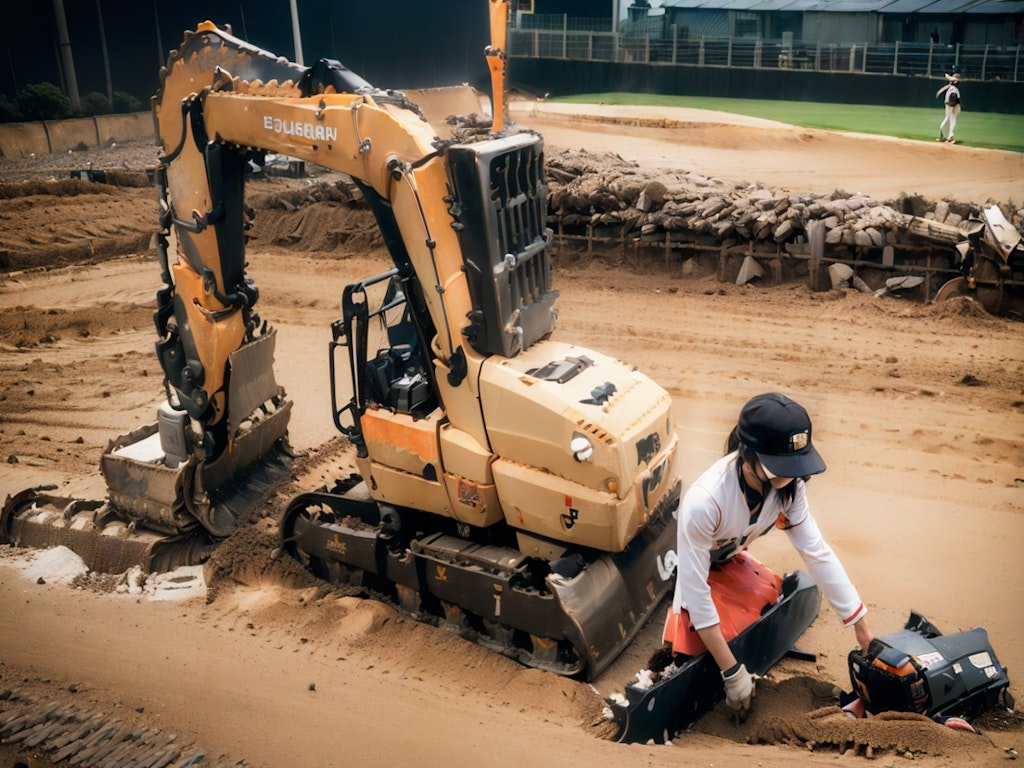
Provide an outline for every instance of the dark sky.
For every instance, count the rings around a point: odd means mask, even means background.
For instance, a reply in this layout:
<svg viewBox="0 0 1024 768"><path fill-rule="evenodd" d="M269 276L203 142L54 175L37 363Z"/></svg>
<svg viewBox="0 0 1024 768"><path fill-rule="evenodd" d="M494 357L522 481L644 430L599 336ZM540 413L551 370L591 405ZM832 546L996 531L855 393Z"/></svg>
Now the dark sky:
<svg viewBox="0 0 1024 768"><path fill-rule="evenodd" d="M321 58L335 58L375 86L386 88L430 87L468 82L488 91L489 78L483 50L489 42L488 5L484 0L297 0L305 66ZM295 60L289 0L99 0L111 69L112 90L130 93L146 103L157 87L159 68L166 60L167 53L181 43L183 32L208 19L220 25L231 24L235 35L276 54ZM4 18L0 31L0 93L13 97L28 84L43 82L62 83L54 0L0 0ZM63 0L79 93L107 92L96 0Z"/></svg>

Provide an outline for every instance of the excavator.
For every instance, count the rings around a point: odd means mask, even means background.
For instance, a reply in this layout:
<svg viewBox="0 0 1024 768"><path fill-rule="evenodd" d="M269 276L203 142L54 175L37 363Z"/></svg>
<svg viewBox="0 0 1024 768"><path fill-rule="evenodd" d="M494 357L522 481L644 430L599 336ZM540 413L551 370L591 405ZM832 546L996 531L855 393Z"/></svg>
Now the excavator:
<svg viewBox="0 0 1024 768"><path fill-rule="evenodd" d="M280 550L323 580L365 588L418 618L435 622L524 664L590 681L602 673L633 639L673 584L679 480L671 397L647 375L609 355L557 339L543 139L509 121L507 102L507 0L489 0L492 40L485 51L494 91L491 125L462 131L449 120L429 120L411 93L376 88L333 59L302 67L251 45L210 22L201 23L170 56L152 105L160 162L154 179L159 195L158 259L162 280L154 318L166 396L155 423L113 440L100 459L109 497L102 502L60 498L39 487L9 497L0 518L0 541L28 546L68 545L94 568L140 563L147 573L200 562L245 521L255 502L290 475L292 458L287 440L291 401L274 376L276 330L258 314L259 289L247 274L246 235L254 215L244 200L247 171L271 152L347 174L375 214L393 268L345 287L329 344L333 420L353 446L357 472L291 500L280 519ZM700 658L671 687L637 690L634 703L616 705L623 740L645 739L708 709L722 694L717 674ZM817 591L807 577L790 575L746 641L761 660L751 668L762 673L782 656L818 612Z"/></svg>
<svg viewBox="0 0 1024 768"><path fill-rule="evenodd" d="M289 474L292 462L287 437L292 402L274 376L276 330L258 314L259 289L247 274L246 233L253 219L244 190L251 163L271 152L341 172L358 187L376 218L394 267L344 288L330 344L333 421L354 446L358 474L291 501L280 522L281 549L326 580L370 586L412 613L435 614L465 627L493 648L539 668L588 677L598 675L632 638L671 584L675 508L679 493L671 397L645 374L605 354L552 338L556 320L542 138L510 127L504 85L497 88L490 129L462 132L432 124L408 94L374 87L336 61L324 59L307 68L274 56L205 21L170 56L152 107L160 160L155 179L160 204L157 249L162 281L155 312L156 346L167 396L153 424L114 440L100 459L109 497L102 503L52 499L36 489L7 501L1 528L6 539L41 544L35 536L63 536L75 551L94 546L113 562L140 561L148 572L201 561L242 523L255 501ZM504 82L507 2L491 1L495 35L486 53L494 81Z"/></svg>

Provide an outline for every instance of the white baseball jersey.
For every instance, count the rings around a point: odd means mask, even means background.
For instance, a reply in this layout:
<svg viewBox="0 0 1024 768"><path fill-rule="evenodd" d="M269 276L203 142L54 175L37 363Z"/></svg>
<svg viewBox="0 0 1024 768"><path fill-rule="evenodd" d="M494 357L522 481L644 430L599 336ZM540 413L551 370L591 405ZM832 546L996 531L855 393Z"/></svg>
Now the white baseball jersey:
<svg viewBox="0 0 1024 768"><path fill-rule="evenodd" d="M836 555L825 541L809 510L804 481L797 479L794 497L788 507L783 507L781 495L773 489L764 499L760 512L753 521L738 477L738 455L734 452L719 460L699 477L681 498L677 512L678 520L677 548L678 568L673 611L687 610L695 630L719 624L718 613L712 600L708 577L711 563L726 561L749 543L778 525L783 528L800 554L807 569L845 625L850 626L866 614L866 609Z"/></svg>

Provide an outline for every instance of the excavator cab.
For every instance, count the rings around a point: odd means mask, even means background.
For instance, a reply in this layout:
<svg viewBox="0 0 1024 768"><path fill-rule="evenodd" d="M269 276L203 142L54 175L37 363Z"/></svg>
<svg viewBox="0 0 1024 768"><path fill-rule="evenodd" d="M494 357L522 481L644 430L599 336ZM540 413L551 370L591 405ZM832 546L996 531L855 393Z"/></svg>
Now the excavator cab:
<svg viewBox="0 0 1024 768"><path fill-rule="evenodd" d="M431 377L432 367L410 309L396 269L391 269L377 276L351 284L343 290L342 316L331 325L332 339L329 346L332 401L332 412L337 429L360 446L359 418L367 407L375 406L414 416L426 416L439 405ZM351 400L339 406L344 396L340 360L344 355L350 377Z"/></svg>
<svg viewBox="0 0 1024 768"><path fill-rule="evenodd" d="M376 355L366 364L366 394L369 399L381 405L403 413L417 414L431 411L437 404L428 374L429 369L422 357L422 345L418 342L415 326L407 306L405 296L396 280L393 276L388 282L387 290L379 313L380 324L386 343L379 345Z"/></svg>

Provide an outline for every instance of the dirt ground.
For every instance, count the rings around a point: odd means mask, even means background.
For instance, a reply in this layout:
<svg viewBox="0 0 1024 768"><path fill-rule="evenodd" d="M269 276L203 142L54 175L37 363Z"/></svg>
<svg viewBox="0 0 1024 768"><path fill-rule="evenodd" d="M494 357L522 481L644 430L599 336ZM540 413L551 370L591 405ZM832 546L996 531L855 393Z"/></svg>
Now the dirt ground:
<svg viewBox="0 0 1024 768"><path fill-rule="evenodd" d="M1001 766L1024 748L1024 719L1001 711L985 715L972 735L922 720L848 720L828 709L834 687L849 688L846 658L855 641L827 605L799 643L816 661L786 660L759 684L754 714L742 727L732 723L722 705L668 745L621 745L608 740L602 697L622 689L657 644L657 626L593 686L527 669L438 629L411 622L383 604L332 594L271 559L277 518L292 492L321 485L349 460L329 416L327 343L343 286L387 266L378 238L342 193L326 194L304 181L268 179L249 187L259 212L248 254L263 316L279 328L277 376L295 403L290 439L299 456L293 483L268 501L257 522L218 550L205 587L167 600L146 592L103 588L97 580L39 576L34 558L0 546L0 693L12 688L46 701L70 701L173 733L208 752L256 768L392 765L588 766L821 766L873 757L884 766ZM808 406L828 470L808 486L813 511L863 596L876 634L895 632L915 609L947 633L983 626L1019 700L1024 662L1024 558L1024 324L990 316L964 298L937 306L852 292L812 292L803 284L737 287L660 262L642 265L563 252L556 255L560 338L613 354L653 376L674 398L684 482L715 460L743 402L760 391L783 391ZM56 175L86 159L60 157L0 166L0 344L0 495L51 482L62 495L102 498L99 456L109 439L153 421L162 390L151 318L160 275L148 240L157 218L155 195L147 186L10 183ZM571 118L540 105L514 113L521 124L541 130L549 147L612 151L647 168L692 170L730 182L759 181L799 192L857 191L888 200L901 192L969 201L1021 201L1022 155L836 134L689 111L660 116L593 108L618 122ZM752 551L781 574L801 566L783 535L759 539ZM149 146L95 160L136 172L156 155ZM0 745L0 765L50 766L47 756Z"/></svg>

